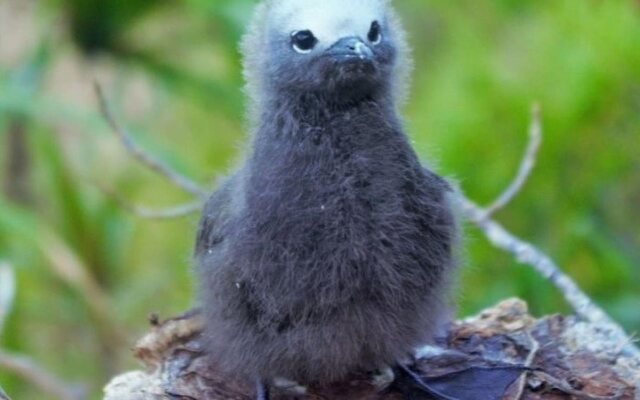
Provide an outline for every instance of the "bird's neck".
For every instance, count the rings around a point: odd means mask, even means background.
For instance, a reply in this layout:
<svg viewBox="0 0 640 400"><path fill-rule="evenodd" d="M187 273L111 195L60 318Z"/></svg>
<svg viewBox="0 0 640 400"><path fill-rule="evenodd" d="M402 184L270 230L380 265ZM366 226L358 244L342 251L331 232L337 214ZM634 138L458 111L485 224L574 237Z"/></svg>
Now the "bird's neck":
<svg viewBox="0 0 640 400"><path fill-rule="evenodd" d="M253 146L247 165L247 173L256 181L252 183L252 189L259 193L277 188L285 194L298 189L288 186L293 182L300 187L313 184L309 180L310 170L316 179L333 179L336 170L343 170L346 175L354 174L363 168L367 171L378 170L393 170L399 160L415 158L392 104L372 98L351 104L330 105L315 99L293 103L286 101L272 105L269 112L265 112L255 133Z"/></svg>
<svg viewBox="0 0 640 400"><path fill-rule="evenodd" d="M315 135L333 136L338 135L344 136L357 135L372 127L374 131L386 130L390 134L400 132L400 125L396 110L390 98L383 96L376 96L364 97L356 100L342 101L316 94L305 93L298 96L283 96L269 101L261 112L256 134L258 148L261 141L268 140L284 140L293 143L308 142Z"/></svg>

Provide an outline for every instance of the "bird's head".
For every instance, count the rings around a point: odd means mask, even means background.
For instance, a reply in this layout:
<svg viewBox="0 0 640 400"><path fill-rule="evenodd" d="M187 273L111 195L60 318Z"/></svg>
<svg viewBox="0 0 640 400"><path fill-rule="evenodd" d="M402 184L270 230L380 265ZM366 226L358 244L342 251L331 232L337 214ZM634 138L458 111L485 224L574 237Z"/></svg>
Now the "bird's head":
<svg viewBox="0 0 640 400"><path fill-rule="evenodd" d="M396 95L402 90L405 73L410 65L402 29L395 14L387 0L266 0L259 8L243 44L246 76L251 95L263 98L267 92L289 95L312 94L336 103L350 102L385 94Z"/></svg>

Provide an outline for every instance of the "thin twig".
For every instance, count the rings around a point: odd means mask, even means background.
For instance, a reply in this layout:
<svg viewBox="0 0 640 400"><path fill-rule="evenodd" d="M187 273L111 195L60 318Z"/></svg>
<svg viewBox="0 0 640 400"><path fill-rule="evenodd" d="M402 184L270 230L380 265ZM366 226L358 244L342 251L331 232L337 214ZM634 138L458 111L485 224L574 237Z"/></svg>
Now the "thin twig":
<svg viewBox="0 0 640 400"><path fill-rule="evenodd" d="M531 368L540 349L540 344L533 336L531 332L528 330L526 330L527 336L531 345L531 348L526 360L525 359L524 367ZM518 385L518 390L514 398L516 400L521 400L523 397L529 375L528 369L522 376L519 380Z"/></svg>
<svg viewBox="0 0 640 400"><path fill-rule="evenodd" d="M50 396L62 400L81 400L86 398L86 394L84 389L62 381L44 369L28 358L24 356L12 354L0 351L0 368L13 373L30 383L36 386L40 390Z"/></svg>
<svg viewBox="0 0 640 400"><path fill-rule="evenodd" d="M574 388L566 381L559 379L544 371L535 371L534 374L548 385L564 393L573 396L570 398L575 398L583 400L620 400L624 393L624 389L618 389L616 394L604 396L591 394Z"/></svg>
<svg viewBox="0 0 640 400"><path fill-rule="evenodd" d="M608 330L613 340L620 343L627 343L625 349L631 356L640 359L640 350L630 342L629 338L620 325L614 321L582 291L572 279L560 269L550 257L530 243L524 241L506 230L502 225L487 217L487 212L460 193L456 198L462 211L469 221L476 225L486 236L494 246L514 255L519 262L529 265L554 285L563 295L565 299L573 308L580 318L603 327Z"/></svg>
<svg viewBox="0 0 640 400"><path fill-rule="evenodd" d="M16 289L15 276L12 268L8 263L0 261L0 336L2 335L4 326L7 318L12 308L14 301Z"/></svg>
<svg viewBox="0 0 640 400"><path fill-rule="evenodd" d="M509 186L490 206L486 207L486 214L488 218L508 205L523 188L531 174L535 166L538 154L542 141L542 127L540 105L534 104L532 108L532 118L529 130L529 142L517 174L513 181Z"/></svg>
<svg viewBox="0 0 640 400"><path fill-rule="evenodd" d="M0 400L11 400L7 394L5 392L1 386L0 387Z"/></svg>
<svg viewBox="0 0 640 400"><path fill-rule="evenodd" d="M178 173L174 170L157 159L149 155L133 141L128 131L118 123L102 89L100 85L96 82L95 89L99 102L101 113L121 142L126 150L136 159L144 165L165 178L184 191L201 199L205 198L208 194L199 185L183 175Z"/></svg>
<svg viewBox="0 0 640 400"><path fill-rule="evenodd" d="M204 203L203 201L196 201L162 209L152 209L148 207L136 205L125 199L113 190L102 186L103 185L98 185L101 191L111 198L122 208L137 217L145 219L158 220L162 220L177 219L189 216L202 210Z"/></svg>
<svg viewBox="0 0 640 400"><path fill-rule="evenodd" d="M640 361L640 349L634 345L622 327L612 319L584 293L572 279L560 269L556 263L545 253L531 244L517 237L490 217L498 210L507 205L522 188L531 174L536 162L536 158L542 141L542 131L539 105L534 105L530 135L530 141L526 151L519 171L514 181L504 193L488 208L482 208L467 198L460 192L456 198L460 208L469 221L477 226L494 246L514 255L519 262L530 266L554 285L563 295L566 301L571 305L578 316L607 330L613 340L621 344L627 353Z"/></svg>
<svg viewBox="0 0 640 400"><path fill-rule="evenodd" d="M186 217L196 213L202 210L203 203L199 201L198 202L194 202L163 209L152 209L132 204L125 205L122 203L119 204L136 216L144 219L159 220L177 219Z"/></svg>

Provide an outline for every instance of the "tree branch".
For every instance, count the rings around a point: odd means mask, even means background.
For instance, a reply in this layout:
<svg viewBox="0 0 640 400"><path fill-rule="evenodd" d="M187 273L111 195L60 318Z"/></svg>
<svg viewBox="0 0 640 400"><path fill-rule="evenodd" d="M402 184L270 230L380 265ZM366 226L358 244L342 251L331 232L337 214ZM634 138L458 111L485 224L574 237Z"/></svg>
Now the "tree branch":
<svg viewBox="0 0 640 400"><path fill-rule="evenodd" d="M497 222L487 217L487 212L460 193L456 199L467 219L479 228L494 246L511 254L520 262L530 266L555 286L563 295L565 299L582 319L599 325L608 330L613 340L620 344L623 349L640 360L640 351L632 342L621 326L614 321L583 292L572 279L559 268L549 256L531 244L513 235Z"/></svg>
<svg viewBox="0 0 640 400"><path fill-rule="evenodd" d="M529 341L530 347L529 354L524 362L524 366L528 368L532 367L540 349L540 345L538 341L534 338L530 331L526 331L526 335ZM517 393L512 397L516 400L523 400L527 382L528 381L529 371L525 371L525 372L519 380L517 388Z"/></svg>
<svg viewBox="0 0 640 400"><path fill-rule="evenodd" d="M0 400L12 400L9 397L2 388L0 385Z"/></svg>
<svg viewBox="0 0 640 400"><path fill-rule="evenodd" d="M423 377L435 378L451 387L461 384L478 398L485 398L471 390L484 390L483 386L500 387L501 378L495 375L485 376L482 371L489 371L499 365L528 365L532 368L526 379L505 388L503 399L549 399L569 398L592 400L632 399L638 392L637 383L640 376L640 361L619 354L608 338L600 334L598 327L572 316L557 315L536 319L529 314L526 303L516 299L509 299L475 316L448 324L432 346L422 349L416 356L415 371ZM134 355L144 366L142 371L132 371L114 378L105 389L105 400L161 400L169 398L192 399L252 399L252 386L239 377L231 377L221 371L219 366L205 355L204 338L202 334L203 316L196 312L165 321L155 320L150 332L135 344ZM372 383L370 374L355 373L342 381L324 385L310 385L305 398L320 400L396 400L400 394L390 390L379 392ZM474 371L472 375L465 376L466 372Z"/></svg>
<svg viewBox="0 0 640 400"><path fill-rule="evenodd" d="M518 173L514 181L502 195L488 208L482 208L467 198L460 192L456 199L466 218L480 229L488 239L492 245L513 255L519 262L530 266L555 286L563 295L565 299L582 319L600 325L608 330L613 340L620 344L621 348L640 360L640 350L633 343L622 327L612 319L584 293L574 281L558 267L556 263L546 254L532 244L521 239L509 232L501 225L491 218L492 214L506 206L525 185L536 163L536 159L542 140L542 130L539 105L533 105L532 120L530 131L530 140Z"/></svg>
<svg viewBox="0 0 640 400"><path fill-rule="evenodd" d="M177 219L186 217L201 211L204 203L199 201L197 202L187 203L164 209L152 209L142 206L131 204L125 205L122 203L119 204L136 216L144 219L159 220Z"/></svg>
<svg viewBox="0 0 640 400"><path fill-rule="evenodd" d="M204 205L204 201L196 201L162 209L154 209L144 206L136 205L125 199L113 190L102 186L98 185L101 191L111 198L122 208L137 217L145 219L156 220L163 220L183 218L198 212L201 211Z"/></svg>
<svg viewBox="0 0 640 400"><path fill-rule="evenodd" d="M59 380L26 357L7 353L0 349L0 368L14 373L22 378L38 387L41 391L53 397L63 400L81 400L86 398L86 390L79 387L73 387ZM15 288L15 279L12 268L8 263L0 262L0 334L13 303L16 291ZM0 400L9 400L8 396L0 386Z"/></svg>
<svg viewBox="0 0 640 400"><path fill-rule="evenodd" d="M71 385L62 381L34 363L33 361L23 356L11 354L0 351L0 368L13 373L32 384L44 393L61 400L81 400L86 399L85 389ZM0 388L0 399L2 399L2 393Z"/></svg>
<svg viewBox="0 0 640 400"><path fill-rule="evenodd" d="M100 85L96 82L95 89L99 102L101 113L105 119L125 148L133 157L156 173L164 177L169 181L182 190L190 194L202 199L208 195L207 191L203 190L199 185L188 178L180 174L157 159L149 155L133 141L128 131L118 123Z"/></svg>
<svg viewBox="0 0 640 400"><path fill-rule="evenodd" d="M532 108L532 119L529 131L529 142L523 158L520 165L517 175L507 189L489 206L485 210L487 218L491 216L508 205L523 188L531 174L535 166L537 157L542 141L542 127L540 105L534 104Z"/></svg>
<svg viewBox="0 0 640 400"><path fill-rule="evenodd" d="M2 335L4 326L8 316L12 308L15 296L15 290L16 286L15 281L15 276L12 268L7 262L0 261L0 336Z"/></svg>

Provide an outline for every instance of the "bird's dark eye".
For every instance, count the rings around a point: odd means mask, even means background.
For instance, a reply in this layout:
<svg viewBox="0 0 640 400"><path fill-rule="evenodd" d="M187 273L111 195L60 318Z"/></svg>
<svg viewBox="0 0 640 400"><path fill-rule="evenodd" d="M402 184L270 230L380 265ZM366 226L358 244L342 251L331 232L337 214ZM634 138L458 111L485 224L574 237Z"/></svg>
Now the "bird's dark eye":
<svg viewBox="0 0 640 400"><path fill-rule="evenodd" d="M318 42L317 38L313 34L310 30L303 30L301 31L296 31L292 33L292 45L295 51L302 54L310 53Z"/></svg>
<svg viewBox="0 0 640 400"><path fill-rule="evenodd" d="M381 27L378 21L374 21L371 25L370 30L368 34L368 39L371 43L375 44L379 44L382 40L382 36Z"/></svg>

